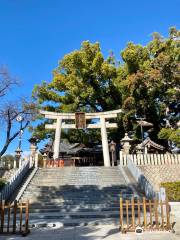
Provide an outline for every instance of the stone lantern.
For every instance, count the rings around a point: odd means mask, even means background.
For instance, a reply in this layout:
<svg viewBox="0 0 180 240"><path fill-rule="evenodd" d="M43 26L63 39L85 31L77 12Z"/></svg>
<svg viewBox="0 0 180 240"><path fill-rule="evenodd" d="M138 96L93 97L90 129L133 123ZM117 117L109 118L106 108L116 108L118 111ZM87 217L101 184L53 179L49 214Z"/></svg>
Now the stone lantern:
<svg viewBox="0 0 180 240"><path fill-rule="evenodd" d="M30 163L31 166L29 167L33 167L32 166L35 161L35 159L38 147L37 146L38 139L36 137L32 137L28 140L30 143L30 153L31 165Z"/></svg>
<svg viewBox="0 0 180 240"><path fill-rule="evenodd" d="M114 166L114 162L116 161L116 143L112 140L109 145L109 149L111 153L112 159L112 166Z"/></svg>
<svg viewBox="0 0 180 240"><path fill-rule="evenodd" d="M15 157L14 164L14 168L18 168L17 167L18 164L20 169L21 165L21 155L23 151L22 152L21 148L17 147L17 149L15 151Z"/></svg>
<svg viewBox="0 0 180 240"><path fill-rule="evenodd" d="M45 151L43 154L43 167L46 168L47 162L47 153Z"/></svg>
<svg viewBox="0 0 180 240"><path fill-rule="evenodd" d="M129 137L127 133L125 133L125 135L123 139L121 139L121 143L123 147L123 154L125 155L129 154L129 149L130 151L131 146L130 142L134 141L130 138Z"/></svg>

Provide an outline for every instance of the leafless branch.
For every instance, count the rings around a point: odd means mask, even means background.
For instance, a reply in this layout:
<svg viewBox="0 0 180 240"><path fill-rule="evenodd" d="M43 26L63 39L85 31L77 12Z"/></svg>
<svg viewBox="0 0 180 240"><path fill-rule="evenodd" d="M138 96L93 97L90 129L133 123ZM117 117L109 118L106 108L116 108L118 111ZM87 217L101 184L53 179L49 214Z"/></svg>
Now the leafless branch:
<svg viewBox="0 0 180 240"><path fill-rule="evenodd" d="M6 95L9 90L10 90L13 85L17 85L19 83L17 79L11 76L7 68L6 67L2 67L1 65L0 70L0 97L2 97Z"/></svg>
<svg viewBox="0 0 180 240"><path fill-rule="evenodd" d="M1 150L0 151L0 157L5 153L10 143L19 135L21 130L25 130L30 123L31 120L35 117L36 113L36 109L34 104L32 103L28 103L24 100L20 101L15 103L17 104L10 102L12 103L8 103L2 107L0 107L0 118L1 124L5 125L6 127L6 138L3 146ZM15 127L16 130L14 132L13 126L17 123L16 119L18 115L21 115L23 118L23 124L21 129L18 128L18 131Z"/></svg>

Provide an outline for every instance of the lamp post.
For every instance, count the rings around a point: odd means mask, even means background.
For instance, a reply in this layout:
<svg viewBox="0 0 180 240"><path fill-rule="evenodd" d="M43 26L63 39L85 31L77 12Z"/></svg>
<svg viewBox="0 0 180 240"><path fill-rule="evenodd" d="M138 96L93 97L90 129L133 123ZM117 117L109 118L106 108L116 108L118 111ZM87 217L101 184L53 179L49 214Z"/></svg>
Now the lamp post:
<svg viewBox="0 0 180 240"><path fill-rule="evenodd" d="M23 151L21 149L22 138L23 132L22 127L22 123L24 119L23 118L21 115L18 115L16 119L16 121L20 123L20 128L19 137L18 141L19 141L17 149L15 151L16 154L15 155L14 168L18 167L17 166L17 162L19 162L19 167L21 167L21 155Z"/></svg>

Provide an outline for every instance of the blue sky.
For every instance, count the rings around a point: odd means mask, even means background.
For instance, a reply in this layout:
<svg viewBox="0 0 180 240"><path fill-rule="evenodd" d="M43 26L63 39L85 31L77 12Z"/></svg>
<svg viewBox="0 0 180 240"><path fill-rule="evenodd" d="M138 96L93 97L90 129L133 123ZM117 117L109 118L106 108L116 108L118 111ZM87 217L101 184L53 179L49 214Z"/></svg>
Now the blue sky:
<svg viewBox="0 0 180 240"><path fill-rule="evenodd" d="M180 6L180 0L153 0L149 1L141 0L93 0L89 1L81 0L0 0L0 65L6 65L12 74L20 79L22 83L21 87L17 90L11 93L11 99L22 95L30 97L34 85L39 83L43 80L50 81L52 70L57 66L58 62L66 53L79 48L82 40L89 40L92 42L100 42L102 50L106 57L110 49L113 51L118 59L120 55L120 51L126 46L127 41L132 41L136 43L146 44L151 38L151 33L157 31L166 36L170 26L175 26L179 29L180 21L180 16L179 12ZM29 147L27 140L29 135L26 131L23 137L23 150L27 151ZM17 144L16 140L9 148L8 152L13 152ZM1 128L0 131L0 141L2 142L4 136Z"/></svg>

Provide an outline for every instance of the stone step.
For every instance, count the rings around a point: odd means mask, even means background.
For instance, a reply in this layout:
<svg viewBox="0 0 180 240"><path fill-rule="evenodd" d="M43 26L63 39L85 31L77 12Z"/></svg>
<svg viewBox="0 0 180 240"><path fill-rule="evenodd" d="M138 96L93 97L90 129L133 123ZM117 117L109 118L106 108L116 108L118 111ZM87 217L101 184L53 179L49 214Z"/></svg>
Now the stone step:
<svg viewBox="0 0 180 240"><path fill-rule="evenodd" d="M30 202L30 209L34 208L39 209L52 209L56 207L56 209L75 209L75 210L80 208L87 209L91 209L112 208L119 208L119 202L112 203L98 203L100 204L95 203L85 204L81 203L77 204L70 204L70 203L66 205L62 203L57 203L57 204L46 202Z"/></svg>
<svg viewBox="0 0 180 240"><path fill-rule="evenodd" d="M50 198L53 197L59 197L68 199L69 198L73 198L73 197L82 199L85 198L115 198L119 197L119 198L124 195L129 195L133 196L133 193L131 192L126 192L124 191L116 193L98 193L94 193L94 195L92 191L92 193L81 193L83 194L78 193L70 194L72 195L65 193L55 192L51 193L47 192L30 192L29 190L24 192L24 195L31 196L37 196Z"/></svg>
<svg viewBox="0 0 180 240"><path fill-rule="evenodd" d="M76 219L78 222L78 219L84 219L82 218L89 219L87 218L94 219L115 218L119 218L119 213L117 212L95 212L97 213L91 212L80 212L76 213L72 212L67 214L68 213L57 212L59 213L52 213L46 212L48 213L30 213L30 216L31 220L35 219L44 220L49 219L47 220L53 219L57 219L55 220L62 219Z"/></svg>
<svg viewBox="0 0 180 240"><path fill-rule="evenodd" d="M81 167L77 168L71 167L57 169L53 168L49 169L39 169L30 183L27 187L21 199L25 201L26 199L30 199L30 223L37 224L57 223L63 226L75 226L92 224L113 223L119 223L119 199L121 195L125 199L131 199L133 195L133 189L127 184L123 174L122 175L121 170L117 167ZM131 216L131 212L129 209L129 216Z"/></svg>
<svg viewBox="0 0 180 240"><path fill-rule="evenodd" d="M81 212L95 212L93 213L102 212L114 212L119 214L119 206L115 207L116 206L110 207L105 208L103 207L99 207L99 206L95 208L87 208L80 207L76 208L68 206L64 206L58 207L54 206L50 206L50 208L40 207L37 208L37 207L32 206L30 209L30 213L47 213L67 213L65 214L72 212L76 212L74 213Z"/></svg>
<svg viewBox="0 0 180 240"><path fill-rule="evenodd" d="M118 199L117 201L110 201L112 200L104 201L99 201L99 202L91 200L75 201L77 200L63 200L57 199L52 201L54 205L58 204L71 205L69 204L73 205L82 204L86 205L87 203L87 205L92 204L112 204L110 205L115 204L113 205L118 204L119 204L119 203ZM30 199L30 203L32 204L37 203L42 203L42 202L46 204L47 204L51 201L46 200L42 201L41 199ZM28 198L23 198L23 201L26 201L27 199Z"/></svg>
<svg viewBox="0 0 180 240"><path fill-rule="evenodd" d="M119 198L110 198L106 199L88 198L80 199L82 198L67 198L69 199L61 198L52 198L40 197L36 196L38 197L31 196L31 197L25 195L24 197L23 195L23 200L28 199L31 201L29 202L52 202L56 203L60 202L67 203L73 203L71 204L82 203L86 204L89 203L100 203L113 202L111 203L119 202ZM124 195L123 198L129 200L131 199L131 196L127 195Z"/></svg>
<svg viewBox="0 0 180 240"><path fill-rule="evenodd" d="M122 186L110 186L106 187L88 186L73 185L59 186L58 188L55 186L50 186L52 187L47 186L43 186L35 185L32 183L28 186L28 189L26 190L35 191L39 191L39 189L42 193L43 191L50 192L54 191L69 192L78 192L82 193L93 192L98 192L102 191L106 193L110 192L115 193L119 192L120 191L128 191L132 192L132 190L130 187Z"/></svg>

